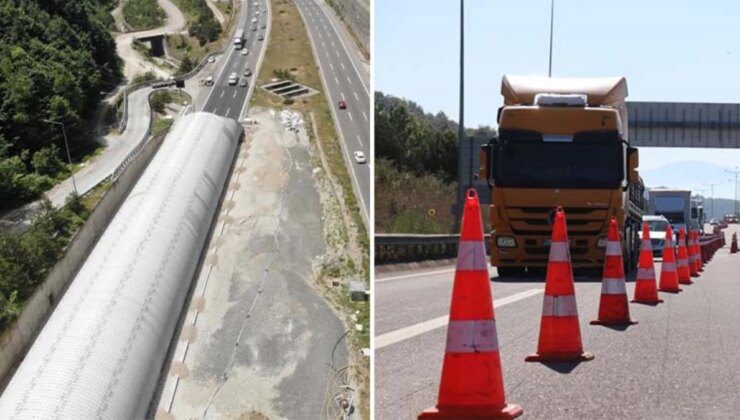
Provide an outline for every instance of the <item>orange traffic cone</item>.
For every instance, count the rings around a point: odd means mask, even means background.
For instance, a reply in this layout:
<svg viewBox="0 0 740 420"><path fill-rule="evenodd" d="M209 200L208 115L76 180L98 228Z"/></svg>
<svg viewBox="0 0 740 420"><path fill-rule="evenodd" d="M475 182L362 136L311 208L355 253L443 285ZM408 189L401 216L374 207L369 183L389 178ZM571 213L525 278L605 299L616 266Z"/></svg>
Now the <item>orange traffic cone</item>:
<svg viewBox="0 0 740 420"><path fill-rule="evenodd" d="M669 224L666 229L666 235L663 249L661 269L659 285L659 290L663 292L676 293L681 292L682 290L679 285L677 272L675 251L673 240L673 232L671 227Z"/></svg>
<svg viewBox="0 0 740 420"><path fill-rule="evenodd" d="M731 245L730 252L733 254L738 252L737 234L733 232Z"/></svg>
<svg viewBox="0 0 740 420"><path fill-rule="evenodd" d="M585 361L592 360L594 356L583 351L575 294L565 215L562 208L558 207L555 215L553 231L549 255L543 307L537 353L526 357L525 361L560 362Z"/></svg>
<svg viewBox="0 0 740 420"><path fill-rule="evenodd" d="M688 249L689 269L691 277L699 277L699 271L698 258L696 246L696 231L692 230L689 230L688 239Z"/></svg>
<svg viewBox="0 0 740 420"><path fill-rule="evenodd" d="M649 227L647 223L643 223L643 231L641 247L639 256L638 269L636 278L635 291L634 303L639 303L656 305L664 301L658 297L655 271L654 267L651 241Z"/></svg>
<svg viewBox="0 0 740 420"><path fill-rule="evenodd" d="M590 325L630 325L638 323L630 319L628 300L627 296L620 236L618 229L616 218L612 215L606 246L604 268L602 278L602 288L598 315L598 319L591 321Z"/></svg>
<svg viewBox="0 0 740 420"><path fill-rule="evenodd" d="M692 284L690 276L689 263L686 245L686 235L684 229L680 227L678 239L677 258L677 272L679 284Z"/></svg>
<svg viewBox="0 0 740 420"><path fill-rule="evenodd" d="M694 238L695 258L697 262L697 270L699 273L703 272L704 261L703 260L701 246L701 234L699 230L696 230L694 234Z"/></svg>
<svg viewBox="0 0 740 420"><path fill-rule="evenodd" d="M467 191L462 223L462 230L458 250L457 268L455 275L447 335L447 341L437 405L422 412L418 418L461 419L465 418L508 419L518 417L523 411L520 406L507 404L505 398L495 319L492 300L479 201L475 189Z"/></svg>

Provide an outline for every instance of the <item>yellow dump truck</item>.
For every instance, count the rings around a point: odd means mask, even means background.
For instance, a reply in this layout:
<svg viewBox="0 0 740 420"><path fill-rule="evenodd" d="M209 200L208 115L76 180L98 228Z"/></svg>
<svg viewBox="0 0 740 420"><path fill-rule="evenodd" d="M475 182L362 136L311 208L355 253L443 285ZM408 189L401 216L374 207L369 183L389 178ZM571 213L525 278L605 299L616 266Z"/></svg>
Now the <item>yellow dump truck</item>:
<svg viewBox="0 0 740 420"><path fill-rule="evenodd" d="M514 276L530 271L540 271L547 265L553 218L557 206L563 207L566 212L572 262L575 268L600 268L603 263L610 216L616 216L623 233L623 254L627 268L635 267L639 252L639 233L644 205L644 185L638 174L638 149L629 146L625 98L629 95L625 78L559 78L504 76L501 87L504 103L498 113L498 135L481 150L481 175L487 179L492 189L491 217L493 230L491 236L491 263L498 268L499 275Z"/></svg>

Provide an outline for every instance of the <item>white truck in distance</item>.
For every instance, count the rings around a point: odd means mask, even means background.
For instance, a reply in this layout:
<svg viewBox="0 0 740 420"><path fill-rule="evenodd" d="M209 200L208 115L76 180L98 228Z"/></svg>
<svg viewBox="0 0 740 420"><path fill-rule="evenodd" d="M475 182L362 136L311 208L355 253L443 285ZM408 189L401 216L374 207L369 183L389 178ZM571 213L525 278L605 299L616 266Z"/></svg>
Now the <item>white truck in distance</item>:
<svg viewBox="0 0 740 420"><path fill-rule="evenodd" d="M692 218L692 203L690 190L666 189L649 189L649 210L651 214L660 215L664 216L670 223L676 234L680 228L686 229L696 229L700 228L697 217ZM694 211L698 210L694 207Z"/></svg>

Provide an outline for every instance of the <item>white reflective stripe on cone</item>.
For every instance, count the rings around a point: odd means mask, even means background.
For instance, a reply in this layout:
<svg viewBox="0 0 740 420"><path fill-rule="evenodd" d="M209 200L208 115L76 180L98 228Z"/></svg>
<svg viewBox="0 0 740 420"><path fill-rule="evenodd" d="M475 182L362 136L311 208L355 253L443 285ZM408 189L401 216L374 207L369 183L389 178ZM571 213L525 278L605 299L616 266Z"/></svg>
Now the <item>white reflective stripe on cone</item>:
<svg viewBox="0 0 740 420"><path fill-rule="evenodd" d="M604 278L602 282L602 287L601 294L616 295L626 294L626 287L624 279L612 278Z"/></svg>
<svg viewBox="0 0 740 420"><path fill-rule="evenodd" d="M640 268L638 267L637 275L636 279L639 280L649 279L651 280L655 279L655 272L653 268Z"/></svg>
<svg viewBox="0 0 740 420"><path fill-rule="evenodd" d="M678 263L679 267L686 266L688 266L688 260L684 258L680 259L679 258Z"/></svg>
<svg viewBox="0 0 740 420"><path fill-rule="evenodd" d="M484 241L460 241L458 247L457 270L487 270L487 260Z"/></svg>
<svg viewBox="0 0 740 420"><path fill-rule="evenodd" d="M448 326L446 353L474 353L498 351L498 346L496 326L494 320L471 320L467 321L450 321Z"/></svg>
<svg viewBox="0 0 740 420"><path fill-rule="evenodd" d="M619 242L615 241L607 241L606 248L606 256L621 256L621 245Z"/></svg>
<svg viewBox="0 0 740 420"><path fill-rule="evenodd" d="M675 245L673 245L673 241L670 239L666 239L664 243L664 249L667 248L671 248Z"/></svg>
<svg viewBox="0 0 740 420"><path fill-rule="evenodd" d="M652 250L652 247L651 240L647 239L643 239L642 242L641 249L644 250Z"/></svg>
<svg viewBox="0 0 740 420"><path fill-rule="evenodd" d="M676 264L674 263L663 263L661 267L662 270L665 271L670 271L675 272L676 270Z"/></svg>
<svg viewBox="0 0 740 420"><path fill-rule="evenodd" d="M572 316L577 316L577 309L575 295L553 296L545 295L544 298L542 316L567 317Z"/></svg>
<svg viewBox="0 0 740 420"><path fill-rule="evenodd" d="M569 246L567 242L557 241L559 242L552 242L550 247L549 256L549 262L570 262L570 257Z"/></svg>

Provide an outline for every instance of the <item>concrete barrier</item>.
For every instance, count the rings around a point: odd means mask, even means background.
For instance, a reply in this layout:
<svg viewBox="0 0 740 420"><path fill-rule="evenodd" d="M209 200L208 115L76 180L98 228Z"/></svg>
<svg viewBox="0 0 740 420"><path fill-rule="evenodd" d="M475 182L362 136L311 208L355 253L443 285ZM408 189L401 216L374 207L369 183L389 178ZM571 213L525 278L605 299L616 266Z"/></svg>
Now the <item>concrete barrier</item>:
<svg viewBox="0 0 740 420"><path fill-rule="evenodd" d="M52 269L47 277L27 302L18 320L0 336L0 392L4 388L16 367L22 359L77 272L82 265L133 186L156 152L166 135L162 134L145 143L135 158L120 173L112 183L110 189L106 192L85 223L75 235L66 249L62 257Z"/></svg>

